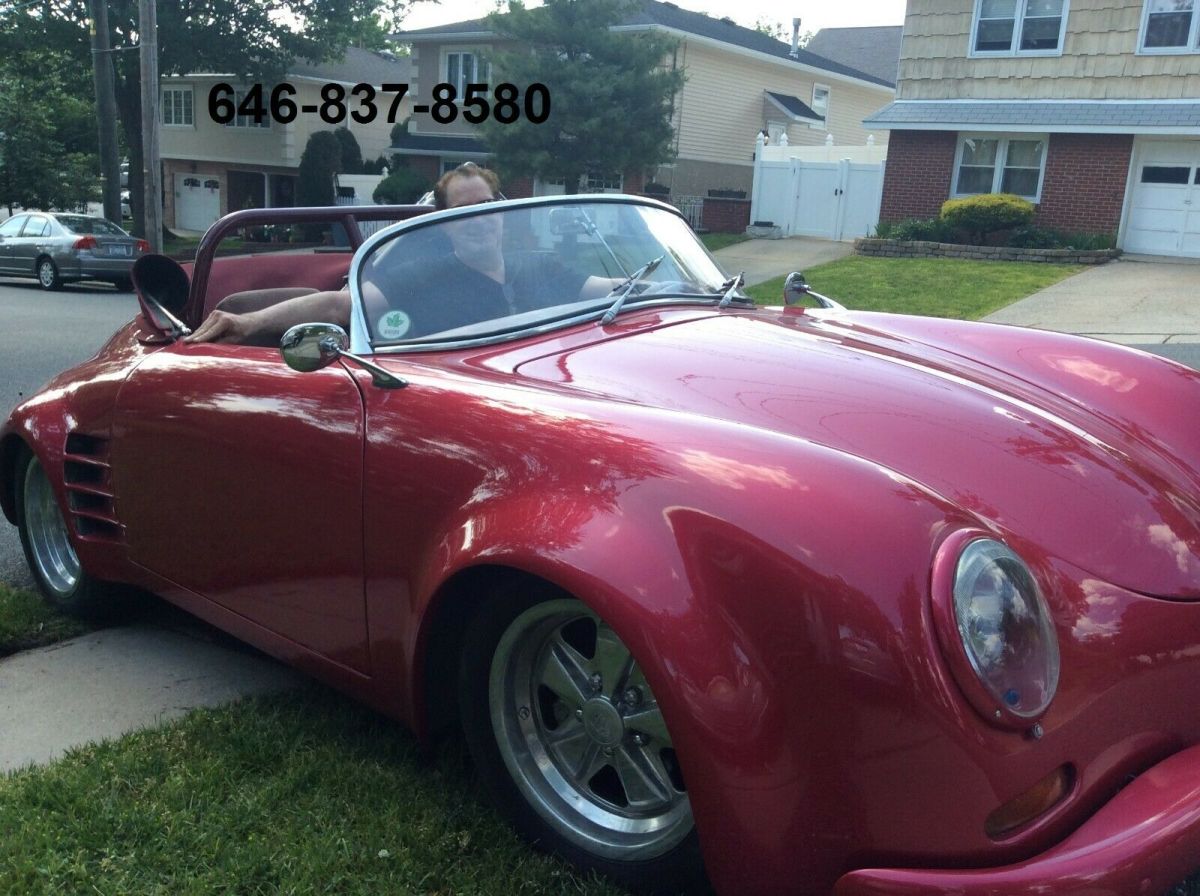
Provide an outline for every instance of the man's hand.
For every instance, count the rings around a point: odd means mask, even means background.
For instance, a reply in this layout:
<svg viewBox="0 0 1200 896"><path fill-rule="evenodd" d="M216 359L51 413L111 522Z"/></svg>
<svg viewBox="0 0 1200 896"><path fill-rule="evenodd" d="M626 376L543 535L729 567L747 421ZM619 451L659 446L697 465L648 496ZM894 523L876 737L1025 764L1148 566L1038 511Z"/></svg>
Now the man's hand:
<svg viewBox="0 0 1200 896"><path fill-rule="evenodd" d="M215 342L243 344L255 337L260 329L256 324L256 313L235 314L217 310L212 312L196 331L184 338L184 342Z"/></svg>

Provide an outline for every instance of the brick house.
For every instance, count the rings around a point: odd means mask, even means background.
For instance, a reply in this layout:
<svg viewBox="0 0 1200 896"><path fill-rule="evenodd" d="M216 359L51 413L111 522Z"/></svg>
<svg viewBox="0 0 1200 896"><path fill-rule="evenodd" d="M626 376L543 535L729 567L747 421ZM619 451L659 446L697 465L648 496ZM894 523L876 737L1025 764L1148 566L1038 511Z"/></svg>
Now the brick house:
<svg viewBox="0 0 1200 896"><path fill-rule="evenodd" d="M209 115L209 94L215 84L227 82L239 90L246 88L228 74L198 73L162 78L160 143L163 171L165 226L179 230L202 231L226 213L249 207L284 207L294 205L297 170L307 140L314 131L335 129L315 114L301 113L288 123L266 120L257 123L242 115L227 124L219 124ZM299 60L290 68L285 81L295 86L295 106L318 108L322 102L321 89L325 84L338 83L348 92L357 84L405 83L410 76L409 60L351 47L341 59L314 64ZM347 116L343 124L351 130L360 145L364 159L370 160L387 153L392 125L383 114L363 125ZM405 98L395 120L406 118L412 104ZM263 85L264 97L269 97L275 85ZM348 108L355 108L353 99L347 101Z"/></svg>
<svg viewBox="0 0 1200 896"><path fill-rule="evenodd" d="M1200 257L1200 1L1176 0L908 0L895 101L864 120L867 127L891 129L881 212L883 222L936 216L946 198L992 192L1013 192L1037 203L1037 225L1064 231L1116 234L1118 246L1130 252Z"/></svg>
<svg viewBox="0 0 1200 896"><path fill-rule="evenodd" d="M593 172L580 187L587 191L639 192L647 177L670 188L671 198L700 197L704 203L704 226L710 229L742 229L748 221L748 201L736 214L708 197L709 191L750 194L755 136L761 131L769 132L774 143L785 133L791 145L821 145L831 134L838 145L864 145L871 134L878 143L887 140L886 128L864 128L862 118L894 97L893 78L861 71L844 60L834 61L731 22L678 8L674 3L643 0L616 30L634 32L654 29L678 39L678 50L663 64L684 69L686 82L674 104L675 162L647 172ZM489 54L501 45L485 18L399 33L393 39L410 45L413 71L410 91L417 105L429 103L433 86L442 83L455 83L461 97L465 82L490 78ZM489 153L462 117L447 125L437 124L429 115L416 115L392 151L408 157L412 166L432 178L467 159L485 163ZM506 194L513 197L562 192L563 185L524 179L504 184Z"/></svg>

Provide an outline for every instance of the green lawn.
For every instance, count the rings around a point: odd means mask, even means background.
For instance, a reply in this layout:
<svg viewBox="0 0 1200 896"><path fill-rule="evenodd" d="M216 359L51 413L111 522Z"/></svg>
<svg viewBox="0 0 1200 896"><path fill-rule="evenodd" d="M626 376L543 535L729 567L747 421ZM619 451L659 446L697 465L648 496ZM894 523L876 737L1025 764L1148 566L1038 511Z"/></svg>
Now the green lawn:
<svg viewBox="0 0 1200 896"><path fill-rule="evenodd" d="M413 894L417 896L492 896L496 894L617 896L621 891L527 848L486 806L469 762L455 744L448 744L429 759L419 755L414 738L398 725L315 685L283 696L247 700L219 710L196 711L177 723L127 736L116 742L76 750L50 767L0 777L0 832L0 876L6 892L26 894L92 893L113 894Z"/></svg>
<svg viewBox="0 0 1200 896"><path fill-rule="evenodd" d="M707 233L698 235L709 251L714 251L732 245L743 242L750 238L743 233Z"/></svg>
<svg viewBox="0 0 1200 896"><path fill-rule="evenodd" d="M0 658L24 650L57 642L92 630L93 626L62 614L50 607L40 595L30 590L12 588L0 582Z"/></svg>
<svg viewBox="0 0 1200 896"><path fill-rule="evenodd" d="M849 308L965 319L978 319L1081 270L1083 266L938 258L932 259L883 258L850 256L840 260L811 268L805 274L812 289L835 300ZM757 302L781 304L783 276L746 289Z"/></svg>

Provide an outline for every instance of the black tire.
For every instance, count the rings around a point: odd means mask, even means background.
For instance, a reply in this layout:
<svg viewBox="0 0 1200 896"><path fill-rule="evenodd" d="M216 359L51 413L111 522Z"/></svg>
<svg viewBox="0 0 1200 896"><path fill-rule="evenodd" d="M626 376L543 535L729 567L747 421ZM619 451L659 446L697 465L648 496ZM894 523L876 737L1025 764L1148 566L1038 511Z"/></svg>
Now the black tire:
<svg viewBox="0 0 1200 896"><path fill-rule="evenodd" d="M467 623L460 666L459 697L464 735L483 782L496 806L528 841L585 869L594 870L639 893L710 893L686 790L658 706L636 663L614 632L583 604L554 588L521 582L489 601ZM553 674L563 650L574 651L571 684ZM549 676L565 699L545 683Z"/></svg>
<svg viewBox="0 0 1200 896"><path fill-rule="evenodd" d="M51 258L43 256L36 262L35 274L42 289L47 290L59 290L62 286L62 280L56 264Z"/></svg>
<svg viewBox="0 0 1200 896"><path fill-rule="evenodd" d="M40 591L51 604L63 612L93 620L110 618L121 608L120 593L114 586L94 579L85 573L71 544L67 526L44 471L34 455L27 450L17 462L16 495L16 511L19 536L29 568Z"/></svg>
<svg viewBox="0 0 1200 896"><path fill-rule="evenodd" d="M116 290L120 292L132 292L134 287L131 279L127 278L121 278L112 282Z"/></svg>

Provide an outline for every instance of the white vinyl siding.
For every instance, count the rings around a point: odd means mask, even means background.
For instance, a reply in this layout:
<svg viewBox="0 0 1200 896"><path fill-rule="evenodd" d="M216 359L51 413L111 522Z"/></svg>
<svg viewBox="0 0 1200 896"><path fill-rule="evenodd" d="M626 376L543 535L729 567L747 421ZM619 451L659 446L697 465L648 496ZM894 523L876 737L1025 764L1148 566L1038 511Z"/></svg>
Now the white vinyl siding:
<svg viewBox="0 0 1200 896"><path fill-rule="evenodd" d="M1200 4L1195 0L1146 0L1139 45L1140 52L1149 53L1191 53L1200 52Z"/></svg>
<svg viewBox="0 0 1200 896"><path fill-rule="evenodd" d="M868 133L874 133L877 143L887 142L888 130L869 132L862 127L862 119L888 104L895 95L890 88L831 82L807 73L799 74L790 66L767 63L693 44L686 44L679 52L679 65L685 65L687 80L675 102L678 156L680 160L739 164L752 168L755 137L769 121L781 116L777 108L766 109L763 90L794 96L807 103L812 95L812 81L828 83L838 91L838 101L831 103L825 129L834 136L836 145L865 145ZM825 133L800 122L788 122L789 142L793 145L817 145L824 142Z"/></svg>
<svg viewBox="0 0 1200 896"><path fill-rule="evenodd" d="M989 134L961 134L956 157L953 195L957 197L989 193L1011 193L1036 202L1040 197L1040 189L1044 172L1047 141L1044 137L1016 136L1000 136Z"/></svg>
<svg viewBox="0 0 1200 896"><path fill-rule="evenodd" d="M185 126L190 127L194 125L193 101L192 87L169 87L162 90L160 103L162 123L165 126Z"/></svg>

